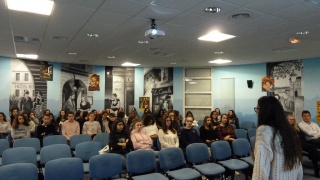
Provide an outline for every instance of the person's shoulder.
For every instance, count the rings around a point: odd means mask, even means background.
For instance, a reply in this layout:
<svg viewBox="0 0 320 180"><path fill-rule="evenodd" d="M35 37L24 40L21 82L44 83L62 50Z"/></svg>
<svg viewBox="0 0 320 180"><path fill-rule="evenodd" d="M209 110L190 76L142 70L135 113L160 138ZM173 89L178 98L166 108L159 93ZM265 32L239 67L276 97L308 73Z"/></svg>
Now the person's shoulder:
<svg viewBox="0 0 320 180"><path fill-rule="evenodd" d="M262 125L258 127L256 131L259 132L267 132L265 133L269 132L273 132L273 127L266 125Z"/></svg>

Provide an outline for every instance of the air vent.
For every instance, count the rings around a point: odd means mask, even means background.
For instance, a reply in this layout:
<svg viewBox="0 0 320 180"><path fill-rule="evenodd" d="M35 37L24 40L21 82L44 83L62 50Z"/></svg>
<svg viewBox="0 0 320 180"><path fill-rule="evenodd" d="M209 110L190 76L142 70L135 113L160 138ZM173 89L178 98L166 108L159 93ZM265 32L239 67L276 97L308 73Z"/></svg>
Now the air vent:
<svg viewBox="0 0 320 180"><path fill-rule="evenodd" d="M237 13L239 14L235 14L230 17L233 19L243 19L250 18L250 14L246 13Z"/></svg>
<svg viewBox="0 0 320 180"><path fill-rule="evenodd" d="M37 44L41 43L41 40L37 38L32 38L20 36L14 36L14 41L17 42L26 43Z"/></svg>
<svg viewBox="0 0 320 180"><path fill-rule="evenodd" d="M52 39L59 40L68 40L68 38L64 36L51 36Z"/></svg>

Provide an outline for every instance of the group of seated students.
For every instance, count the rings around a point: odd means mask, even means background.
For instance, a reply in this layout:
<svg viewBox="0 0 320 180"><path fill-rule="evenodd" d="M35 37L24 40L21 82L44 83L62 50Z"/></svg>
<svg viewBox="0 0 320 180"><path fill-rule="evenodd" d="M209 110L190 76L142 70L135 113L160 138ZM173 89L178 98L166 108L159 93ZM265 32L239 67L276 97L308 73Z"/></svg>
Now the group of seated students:
<svg viewBox="0 0 320 180"><path fill-rule="evenodd" d="M19 114L19 108L12 108L11 115L7 120L5 113L0 112L0 130L1 138L6 138L10 133L9 141L13 141L20 138L37 137L42 142L43 138L47 136L60 134L65 136L69 140L73 135L82 134L89 134L93 139L95 135L103 132L110 133L110 146L111 152L116 152L125 153L131 149L152 149L156 150L161 148L176 147L180 147L184 150L187 145L196 142L204 142L208 144L215 140L222 139L231 141L235 138L234 129L228 124L235 122L235 114L233 110L229 111L229 115L221 114L218 108L211 112L210 116L205 116L203 125L199 135L193 127L199 125L193 116L192 112L188 111L184 119L180 116L178 112L171 109L167 113L161 110L155 118L149 108L145 108L142 118L140 118L135 108L132 108L129 116L125 115L123 109L119 108L117 115L108 109L100 113L94 110L89 113L80 111L75 114L61 110L56 121L49 109L44 110L42 118L38 119L34 116L34 112ZM160 143L160 147L157 147L158 140Z"/></svg>

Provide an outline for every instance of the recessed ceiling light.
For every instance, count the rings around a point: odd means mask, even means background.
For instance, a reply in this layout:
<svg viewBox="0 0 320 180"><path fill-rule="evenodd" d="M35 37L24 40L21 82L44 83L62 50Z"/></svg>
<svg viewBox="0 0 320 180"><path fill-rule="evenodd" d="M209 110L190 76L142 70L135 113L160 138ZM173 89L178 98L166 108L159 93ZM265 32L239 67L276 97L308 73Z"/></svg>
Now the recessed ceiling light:
<svg viewBox="0 0 320 180"><path fill-rule="evenodd" d="M176 63L177 62L172 62L169 64L175 65Z"/></svg>
<svg viewBox="0 0 320 180"><path fill-rule="evenodd" d="M229 63L233 62L231 60L217 59L215 60L209 61L209 63L222 64Z"/></svg>
<svg viewBox="0 0 320 180"><path fill-rule="evenodd" d="M13 10L26 12L45 15L50 15L52 11L54 3L54 1L44 0L7 0L7 3L8 9Z"/></svg>
<svg viewBox="0 0 320 180"><path fill-rule="evenodd" d="M215 54L223 54L225 52L219 51L215 52L213 53Z"/></svg>
<svg viewBox="0 0 320 180"><path fill-rule="evenodd" d="M72 55L76 55L78 54L74 52L70 52L67 54Z"/></svg>
<svg viewBox="0 0 320 180"><path fill-rule="evenodd" d="M217 13L221 11L221 8L217 7L208 7L203 10L206 12L213 13Z"/></svg>
<svg viewBox="0 0 320 180"><path fill-rule="evenodd" d="M298 32L295 34L300 35L305 35L309 34L309 31L300 31L302 32Z"/></svg>
<svg viewBox="0 0 320 180"><path fill-rule="evenodd" d="M111 59L115 59L115 56L109 56L106 58Z"/></svg>
<svg viewBox="0 0 320 180"><path fill-rule="evenodd" d="M243 19L250 18L250 14L246 13L237 13L239 14L235 14L230 17L233 19Z"/></svg>
<svg viewBox="0 0 320 180"><path fill-rule="evenodd" d="M293 44L297 44L301 42L300 38L296 37L291 37L290 39L289 37L289 42Z"/></svg>
<svg viewBox="0 0 320 180"><path fill-rule="evenodd" d="M90 37L95 37L96 38L100 36L97 34L88 33L87 36Z"/></svg>
<svg viewBox="0 0 320 180"><path fill-rule="evenodd" d="M190 85L197 84L197 82L193 81L189 82Z"/></svg>
<svg viewBox="0 0 320 180"><path fill-rule="evenodd" d="M138 66L142 64L138 64L127 62L124 63L120 65L123 66Z"/></svg>
<svg viewBox="0 0 320 180"><path fill-rule="evenodd" d="M219 31L214 31L212 32L211 32L205 35L198 38L199 40L208 41L219 42L230 39L236 37L236 36L226 34L218 32Z"/></svg>
<svg viewBox="0 0 320 180"><path fill-rule="evenodd" d="M150 42L148 41L138 41L139 44L148 44Z"/></svg>
<svg viewBox="0 0 320 180"><path fill-rule="evenodd" d="M38 57L38 55L34 54L17 54L15 55L19 58L35 59L39 58Z"/></svg>

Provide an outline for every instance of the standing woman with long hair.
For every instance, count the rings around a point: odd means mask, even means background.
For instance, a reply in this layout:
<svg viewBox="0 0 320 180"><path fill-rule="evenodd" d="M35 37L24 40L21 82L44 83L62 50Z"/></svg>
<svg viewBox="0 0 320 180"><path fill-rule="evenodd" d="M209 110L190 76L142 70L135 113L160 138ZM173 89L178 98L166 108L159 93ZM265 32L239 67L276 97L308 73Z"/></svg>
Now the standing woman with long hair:
<svg viewBox="0 0 320 180"><path fill-rule="evenodd" d="M258 100L258 104L256 108L254 108L258 116L258 127L256 133L256 137L254 151L254 166L252 179L255 180L273 179L290 180L298 180L302 179L303 175L301 161L301 149L300 142L295 131L288 122L282 106L276 98L272 96L263 96Z"/></svg>

